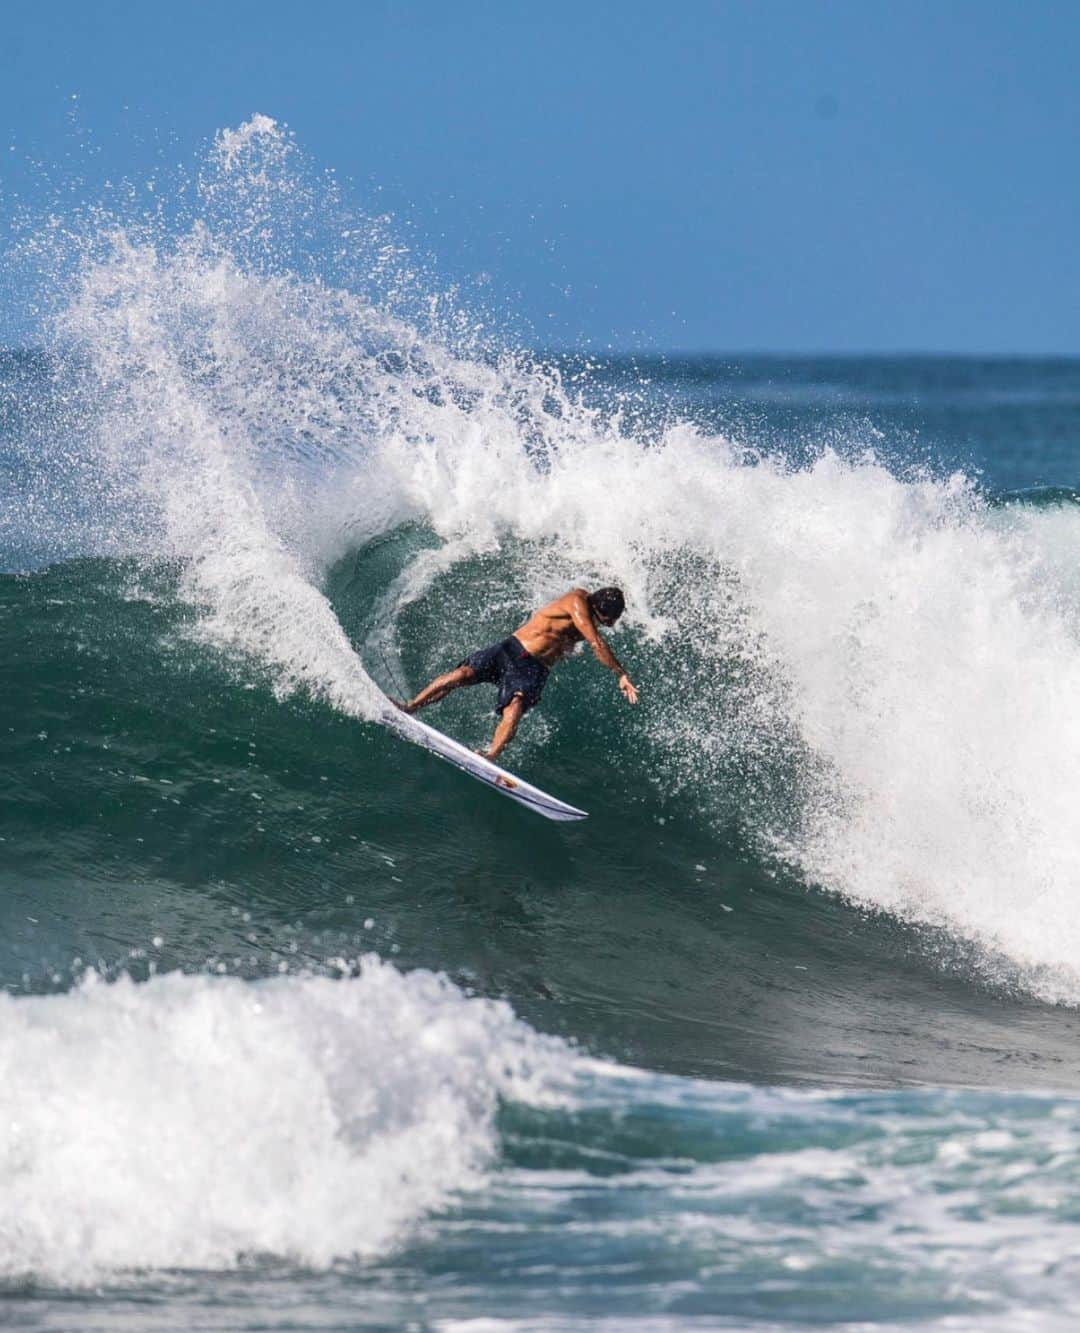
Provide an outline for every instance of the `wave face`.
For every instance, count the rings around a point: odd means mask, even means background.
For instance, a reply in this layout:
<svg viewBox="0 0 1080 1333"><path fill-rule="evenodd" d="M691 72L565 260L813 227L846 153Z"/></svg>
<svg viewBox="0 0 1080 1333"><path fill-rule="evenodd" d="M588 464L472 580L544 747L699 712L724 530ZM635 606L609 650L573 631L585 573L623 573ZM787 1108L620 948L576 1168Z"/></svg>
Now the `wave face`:
<svg viewBox="0 0 1080 1333"><path fill-rule="evenodd" d="M598 360L536 356L499 346L476 311L439 293L381 220L359 219L271 119L258 117L219 139L164 209L77 213L23 241L56 294L38 351L0 354L1 581L3 893L0 903L0 1186L0 1282L28 1317L69 1319L65 1304L105 1284L105 1317L169 1321L204 1300L238 1324L249 1307L302 1328L328 1311L351 1326L466 1321L505 1309L505 1327L574 1327L591 1311L650 1330L703 1318L776 1327L885 1318L986 1328L1037 1308L1044 1327L1068 1319L1071 1098L1027 1094L1028 1088L1078 1088L1080 789L1080 518L1073 441L1080 426L1080 369L1074 362ZM511 751L512 768L591 813L584 826L549 828L378 726L384 694L416 687L572 584L620 583L629 605L613 643L643 694L633 711L584 655L562 664ZM489 698L460 691L429 719L472 744L489 734ZM1040 1218L1040 1243L1024 1240L1012 1215Z"/></svg>

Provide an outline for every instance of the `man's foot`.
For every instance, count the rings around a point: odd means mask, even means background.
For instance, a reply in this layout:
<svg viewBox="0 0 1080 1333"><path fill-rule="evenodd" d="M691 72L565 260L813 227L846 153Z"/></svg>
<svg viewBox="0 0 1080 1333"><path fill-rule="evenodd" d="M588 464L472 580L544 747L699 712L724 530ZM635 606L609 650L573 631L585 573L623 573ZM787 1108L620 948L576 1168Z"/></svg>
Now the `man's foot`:
<svg viewBox="0 0 1080 1333"><path fill-rule="evenodd" d="M390 701L394 706L407 715L413 715L417 709L411 704L391 697Z"/></svg>

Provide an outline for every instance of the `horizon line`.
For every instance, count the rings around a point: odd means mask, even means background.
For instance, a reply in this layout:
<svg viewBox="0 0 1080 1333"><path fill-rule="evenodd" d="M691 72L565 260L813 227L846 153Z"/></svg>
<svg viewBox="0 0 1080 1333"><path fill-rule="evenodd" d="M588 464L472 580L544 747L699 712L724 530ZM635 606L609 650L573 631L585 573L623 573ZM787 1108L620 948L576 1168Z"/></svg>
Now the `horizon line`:
<svg viewBox="0 0 1080 1333"><path fill-rule="evenodd" d="M652 359L732 361L737 360L789 360L793 361L836 360L1047 361L1080 362L1080 351L995 351L924 349L885 350L872 348L856 350L825 349L821 350L792 349L774 350L759 348L712 348L654 347L638 348L609 346L603 349L578 345L529 347L509 345L506 350L528 352L540 358L551 357L590 356L617 359ZM45 345L0 342L0 354L48 354L52 349Z"/></svg>

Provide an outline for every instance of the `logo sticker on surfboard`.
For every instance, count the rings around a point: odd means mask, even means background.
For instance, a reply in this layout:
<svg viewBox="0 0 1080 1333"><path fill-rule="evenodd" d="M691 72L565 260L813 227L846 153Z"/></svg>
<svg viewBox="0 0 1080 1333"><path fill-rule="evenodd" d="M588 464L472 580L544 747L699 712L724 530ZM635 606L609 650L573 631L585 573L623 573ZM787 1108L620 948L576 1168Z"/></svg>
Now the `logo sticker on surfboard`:
<svg viewBox="0 0 1080 1333"><path fill-rule="evenodd" d="M501 774L495 776L495 785L507 789L513 789L517 787L518 783L514 780Z"/></svg>

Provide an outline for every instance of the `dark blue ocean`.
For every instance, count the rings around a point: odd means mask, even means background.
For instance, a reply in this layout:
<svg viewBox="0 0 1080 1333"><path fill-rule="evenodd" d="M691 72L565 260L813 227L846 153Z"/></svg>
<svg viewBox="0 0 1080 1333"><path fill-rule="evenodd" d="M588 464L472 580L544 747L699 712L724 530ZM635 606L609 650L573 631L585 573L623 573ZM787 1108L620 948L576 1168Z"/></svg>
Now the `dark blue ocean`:
<svg viewBox="0 0 1080 1333"><path fill-rule="evenodd" d="M390 1329L494 1331L868 1328L1073 1329L1080 1318L1080 574L1080 360L927 357L597 356L511 348L372 269L369 234L351 275L302 244L310 193L270 121L220 135L198 190L166 219L88 214L22 242L53 281L34 335L0 355L0 1324L50 1330ZM394 736L380 722L383 692L411 691L569 586L622 585L629 607L611 642L642 693L634 710L586 653L561 664L505 760L520 775L590 812L581 825L549 824ZM463 690L425 717L474 746L491 734L490 696Z"/></svg>

